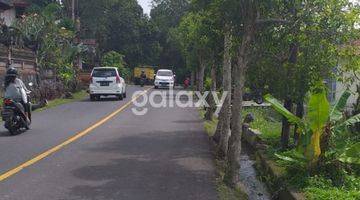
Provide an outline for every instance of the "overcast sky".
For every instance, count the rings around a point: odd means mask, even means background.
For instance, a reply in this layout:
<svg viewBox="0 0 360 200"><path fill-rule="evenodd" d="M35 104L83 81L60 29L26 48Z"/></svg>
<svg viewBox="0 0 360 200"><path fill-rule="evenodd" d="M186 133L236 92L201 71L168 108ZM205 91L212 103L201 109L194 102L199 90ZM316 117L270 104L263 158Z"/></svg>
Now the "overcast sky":
<svg viewBox="0 0 360 200"><path fill-rule="evenodd" d="M149 16L151 8L151 4L152 0L138 0L139 4L143 7L144 13L148 14Z"/></svg>

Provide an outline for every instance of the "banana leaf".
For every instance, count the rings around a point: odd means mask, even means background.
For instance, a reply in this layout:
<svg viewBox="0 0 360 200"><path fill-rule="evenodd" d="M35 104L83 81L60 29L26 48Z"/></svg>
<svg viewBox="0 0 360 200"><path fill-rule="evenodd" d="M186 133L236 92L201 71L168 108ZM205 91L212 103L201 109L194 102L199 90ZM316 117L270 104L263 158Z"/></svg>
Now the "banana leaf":
<svg viewBox="0 0 360 200"><path fill-rule="evenodd" d="M340 161L345 163L356 164L360 165L360 142L355 144L354 144L347 148L346 149L344 153L340 155L339 159Z"/></svg>
<svg viewBox="0 0 360 200"><path fill-rule="evenodd" d="M355 123L360 123L360 113L348 119L340 125L339 126L338 128L342 128L351 126L357 124Z"/></svg>
<svg viewBox="0 0 360 200"><path fill-rule="evenodd" d="M269 94L268 94L264 96L264 98L267 102L271 104L274 109L286 118L289 122L293 124L297 124L299 126L303 129L305 129L305 126L303 122L300 118L293 114L289 111L275 98Z"/></svg>
<svg viewBox="0 0 360 200"><path fill-rule="evenodd" d="M322 130L325 126L329 119L330 109L330 105L327 99L326 93L323 89L321 92L316 93L312 93L309 100L308 105L307 121L309 122L310 127L313 132L318 132L318 131L322 132Z"/></svg>
<svg viewBox="0 0 360 200"><path fill-rule="evenodd" d="M346 106L347 101L351 94L347 89L341 96L339 99L332 108L330 114L330 120L331 122L335 122L342 119L343 115L343 112Z"/></svg>

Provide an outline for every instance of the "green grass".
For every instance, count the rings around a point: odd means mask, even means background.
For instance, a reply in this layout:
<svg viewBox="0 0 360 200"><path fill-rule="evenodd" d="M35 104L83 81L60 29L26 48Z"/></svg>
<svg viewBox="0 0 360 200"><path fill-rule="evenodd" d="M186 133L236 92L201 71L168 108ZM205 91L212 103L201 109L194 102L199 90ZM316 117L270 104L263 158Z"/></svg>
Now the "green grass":
<svg viewBox="0 0 360 200"><path fill-rule="evenodd" d="M244 112L244 116L249 113L252 113L255 119L251 124L250 123L251 128L259 130L261 133L260 137L269 144L278 145L280 134L281 136L281 116L270 109L272 108L245 108L243 112Z"/></svg>
<svg viewBox="0 0 360 200"><path fill-rule="evenodd" d="M61 105L77 101L85 98L88 94L86 91L81 91L79 92L73 93L73 98L70 99L60 98L49 101L47 106L43 108L36 110L38 112Z"/></svg>
<svg viewBox="0 0 360 200"><path fill-rule="evenodd" d="M215 133L218 121L216 118L212 118L214 119L210 121L206 121L204 122L204 126L206 133L210 136L208 137L212 137ZM205 110L201 109L199 109L200 116L203 120L205 115Z"/></svg>
<svg viewBox="0 0 360 200"><path fill-rule="evenodd" d="M358 174L360 170L356 173L351 174L342 169L338 170L336 169L332 169L330 164L327 168L321 170L318 176L311 176L302 168L294 166L294 164L284 162L278 160L278 164L286 168L287 174L286 180L288 185L305 193L307 199L320 200L326 199L347 200L347 199L351 200L360 199L360 178ZM277 159L276 158L273 153L278 153L281 129L281 117L269 108L246 108L243 113L253 113L255 120L251 125L252 128L257 129L262 133L261 138L270 146L267 152L271 158ZM339 147L348 140L349 136L345 135L340 138L336 137L335 145ZM342 183L340 184L336 182L340 179L342 179ZM358 165L357 168L360 168Z"/></svg>

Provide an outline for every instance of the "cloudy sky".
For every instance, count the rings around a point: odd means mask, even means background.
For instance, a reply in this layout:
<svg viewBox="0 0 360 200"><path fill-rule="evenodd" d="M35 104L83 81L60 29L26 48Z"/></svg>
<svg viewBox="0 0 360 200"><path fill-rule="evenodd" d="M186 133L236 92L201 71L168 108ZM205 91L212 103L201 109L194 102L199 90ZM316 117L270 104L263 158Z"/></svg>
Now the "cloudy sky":
<svg viewBox="0 0 360 200"><path fill-rule="evenodd" d="M149 15L150 14L151 6L151 1L153 0L138 0L139 4L143 7L144 12Z"/></svg>

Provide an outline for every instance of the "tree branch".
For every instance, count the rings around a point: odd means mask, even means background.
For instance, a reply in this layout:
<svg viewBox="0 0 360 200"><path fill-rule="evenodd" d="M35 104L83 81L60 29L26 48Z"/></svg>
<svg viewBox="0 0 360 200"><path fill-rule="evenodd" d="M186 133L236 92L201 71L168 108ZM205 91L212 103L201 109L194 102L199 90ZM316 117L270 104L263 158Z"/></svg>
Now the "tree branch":
<svg viewBox="0 0 360 200"><path fill-rule="evenodd" d="M270 19L258 19L254 22L257 24L261 24L259 25L266 24L286 24L290 22L288 20L280 19L272 18L268 18Z"/></svg>

